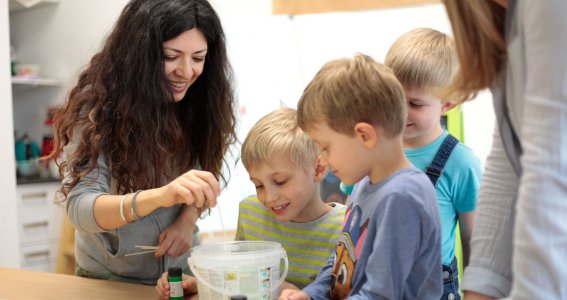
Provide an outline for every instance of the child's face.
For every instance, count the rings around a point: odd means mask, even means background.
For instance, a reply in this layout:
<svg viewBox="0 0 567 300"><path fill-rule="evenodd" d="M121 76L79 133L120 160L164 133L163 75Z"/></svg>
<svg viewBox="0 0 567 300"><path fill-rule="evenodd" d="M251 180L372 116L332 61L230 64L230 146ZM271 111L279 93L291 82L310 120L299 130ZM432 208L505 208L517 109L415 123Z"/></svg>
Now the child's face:
<svg viewBox="0 0 567 300"><path fill-rule="evenodd" d="M404 88L407 104L407 114L406 127L404 133L404 144L409 145L413 148L422 147L434 141L442 131L440 123L440 118L446 111L440 100L434 97L431 92L426 89L412 88Z"/></svg>
<svg viewBox="0 0 567 300"><path fill-rule="evenodd" d="M251 180L255 185L258 198L266 208L270 210L279 221L309 222L315 219L310 212L315 211L312 209L317 203L322 201L318 193L318 180L315 179L315 165L309 170L298 166L290 160L287 155L278 154L273 156L268 162L263 163L258 167L248 170Z"/></svg>
<svg viewBox="0 0 567 300"><path fill-rule="evenodd" d="M321 151L321 164L328 166L335 176L339 177L341 181L348 185L352 185L357 182L370 173L372 163L367 160L368 156L368 151L363 146L357 136L349 136L345 134L339 133L330 128L327 124L317 123L311 126L306 132L315 143L317 144Z"/></svg>

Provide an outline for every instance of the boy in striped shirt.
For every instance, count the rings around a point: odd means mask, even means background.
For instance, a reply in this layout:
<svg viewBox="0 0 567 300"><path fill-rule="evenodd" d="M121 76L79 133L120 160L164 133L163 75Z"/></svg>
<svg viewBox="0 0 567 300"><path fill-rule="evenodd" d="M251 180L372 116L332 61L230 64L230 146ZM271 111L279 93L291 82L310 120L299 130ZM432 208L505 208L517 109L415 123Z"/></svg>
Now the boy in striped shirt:
<svg viewBox="0 0 567 300"><path fill-rule="evenodd" d="M251 181L255 184L257 194L246 198L240 203L236 240L266 240L280 243L287 252L289 263L289 271L283 288L303 288L314 280L320 269L331 255L338 241L346 208L339 203L324 203L319 192L319 182L325 177L327 168L318 162L319 149L305 133L298 127L296 110L288 108L282 108L272 112L259 120L249 132L243 144L241 153L242 161L250 176Z"/></svg>
<svg viewBox="0 0 567 300"><path fill-rule="evenodd" d="M301 289L314 281L320 269L326 264L327 260L333 253L339 238L346 209L344 205L337 203L324 203L319 193L319 182L325 177L327 168L318 163L319 150L309 137L297 125L297 114L294 109L281 108L268 114L258 121L249 132L242 146L241 155L243 163L249 174L258 194L247 197L240 202L236 240L259 240L279 242L286 251L289 263L288 274L280 289ZM156 284L156 291L165 299L169 299L169 287L166 271ZM185 295L197 292L196 279L183 273L183 287Z"/></svg>

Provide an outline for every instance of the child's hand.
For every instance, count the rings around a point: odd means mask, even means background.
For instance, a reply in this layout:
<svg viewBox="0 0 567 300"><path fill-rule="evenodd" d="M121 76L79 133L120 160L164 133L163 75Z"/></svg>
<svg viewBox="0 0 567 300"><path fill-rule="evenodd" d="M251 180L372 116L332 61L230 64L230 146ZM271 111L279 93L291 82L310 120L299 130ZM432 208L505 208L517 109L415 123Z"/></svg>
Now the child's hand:
<svg viewBox="0 0 567 300"><path fill-rule="evenodd" d="M168 279L168 273L164 272L161 277L157 282L155 288L161 299L169 299L170 293L170 289ZM197 293L197 285L195 277L192 277L182 273L182 286L184 295L193 294Z"/></svg>
<svg viewBox="0 0 567 300"><path fill-rule="evenodd" d="M280 286L280 288L282 291L286 289L301 290L293 284L286 281L284 281Z"/></svg>
<svg viewBox="0 0 567 300"><path fill-rule="evenodd" d="M311 300L310 296L306 293L302 291L298 290L290 289L287 289L283 290L278 299L279 300Z"/></svg>

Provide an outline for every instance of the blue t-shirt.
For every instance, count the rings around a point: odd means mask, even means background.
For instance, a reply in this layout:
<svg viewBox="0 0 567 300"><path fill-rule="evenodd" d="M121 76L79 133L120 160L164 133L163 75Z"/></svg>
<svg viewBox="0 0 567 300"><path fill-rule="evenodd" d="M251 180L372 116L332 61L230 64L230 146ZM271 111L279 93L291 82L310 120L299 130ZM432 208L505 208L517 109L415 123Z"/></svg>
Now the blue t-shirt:
<svg viewBox="0 0 567 300"><path fill-rule="evenodd" d="M443 174L438 180L436 186L442 229L441 249L442 257L442 263L446 265L450 264L454 256L457 220L458 220L458 213L470 212L476 210L476 202L482 173L480 161L470 148L459 142L455 147L446 163ZM422 148L404 150L406 156L415 167L425 172L448 134L446 130L441 136L432 143ZM353 186L346 186L341 182L340 189L348 195L351 193Z"/></svg>
<svg viewBox="0 0 567 300"><path fill-rule="evenodd" d="M455 235L458 218L458 213L470 212L476 210L476 202L482 173L480 161L470 148L461 143L457 143L446 163L443 174L437 181L436 190L439 207L442 230L442 239L441 243L442 251L442 264L449 265L454 256L455 240ZM446 130L441 136L432 143L422 148L404 150L406 156L415 167L425 172L448 134Z"/></svg>
<svg viewBox="0 0 567 300"><path fill-rule="evenodd" d="M336 250L319 273L315 281L303 290L314 300L327 299L420 299L439 299L442 294L442 276L440 248L440 240L441 234L438 209L435 191L426 175L415 168L406 168L398 171L379 183L371 184L367 176L357 183L353 191L343 224L343 228Z"/></svg>

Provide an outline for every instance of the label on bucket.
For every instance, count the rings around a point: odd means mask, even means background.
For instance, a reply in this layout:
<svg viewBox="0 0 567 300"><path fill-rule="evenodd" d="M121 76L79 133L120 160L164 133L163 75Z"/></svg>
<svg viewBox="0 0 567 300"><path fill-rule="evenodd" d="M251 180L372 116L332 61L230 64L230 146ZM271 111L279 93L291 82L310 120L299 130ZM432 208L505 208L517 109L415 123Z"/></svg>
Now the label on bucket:
<svg viewBox="0 0 567 300"><path fill-rule="evenodd" d="M277 299L279 293L279 289L273 286L279 281L279 266L271 266L262 268L248 268L244 267L239 270L227 270L219 271L210 269L198 268L198 271L202 278L211 285L224 291L225 295L219 292L208 288L202 284L198 284L199 300L207 300L230 299L230 295L247 295L249 300L266 300ZM271 294L270 291L271 289L274 289Z"/></svg>
<svg viewBox="0 0 567 300"><path fill-rule="evenodd" d="M275 300L279 295L279 286L287 274L288 268L288 260L285 252L279 243L264 241L238 241L232 242L215 243L199 245L192 249L191 255L188 259L189 267L198 280L199 300L213 300L228 299L234 295L245 295L248 300ZM284 272L280 275L280 266L283 261Z"/></svg>

